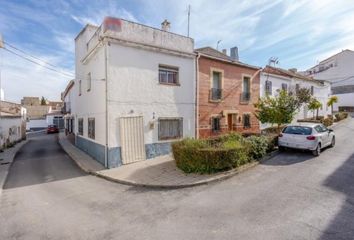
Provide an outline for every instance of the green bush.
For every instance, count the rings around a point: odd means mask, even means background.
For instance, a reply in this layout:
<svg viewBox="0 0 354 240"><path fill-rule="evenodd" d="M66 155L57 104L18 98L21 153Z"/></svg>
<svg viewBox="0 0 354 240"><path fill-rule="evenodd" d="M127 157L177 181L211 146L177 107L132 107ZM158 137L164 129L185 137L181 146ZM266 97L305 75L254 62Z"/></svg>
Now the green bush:
<svg viewBox="0 0 354 240"><path fill-rule="evenodd" d="M340 121L348 117L348 113L346 112L338 112L340 113L336 113L335 116L337 121Z"/></svg>
<svg viewBox="0 0 354 240"><path fill-rule="evenodd" d="M248 152L248 148L240 144L239 142L230 140L226 141L217 141L222 145L215 146L211 146L211 144L204 140L186 139L172 144L172 149L177 167L187 173L211 173L231 169L242 165L249 162Z"/></svg>
<svg viewBox="0 0 354 240"><path fill-rule="evenodd" d="M322 122L326 127L331 126L333 123L333 119L331 118L325 118Z"/></svg>
<svg viewBox="0 0 354 240"><path fill-rule="evenodd" d="M251 136L246 139L246 140L248 144L250 157L254 159L259 159L265 156L269 147L269 140L264 136Z"/></svg>

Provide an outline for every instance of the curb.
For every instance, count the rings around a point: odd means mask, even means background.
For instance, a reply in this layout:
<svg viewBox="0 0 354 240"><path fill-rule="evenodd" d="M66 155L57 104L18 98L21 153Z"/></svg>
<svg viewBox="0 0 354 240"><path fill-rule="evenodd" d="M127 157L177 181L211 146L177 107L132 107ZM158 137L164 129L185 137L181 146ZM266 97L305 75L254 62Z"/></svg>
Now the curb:
<svg viewBox="0 0 354 240"><path fill-rule="evenodd" d="M7 179L9 173L9 169L12 167L14 160L16 157L18 153L22 148L23 146L27 144L30 140L24 140L23 142L17 143L22 145L18 146L17 147L16 151L15 149L13 155L10 161L10 163L5 171L5 173L3 179L0 179L0 196L2 193L3 187ZM16 145L15 146L16 148Z"/></svg>
<svg viewBox="0 0 354 240"><path fill-rule="evenodd" d="M349 115L347 118L342 120L338 122L333 126L330 126L330 128L334 128L334 129L338 127L336 126L340 126L349 121L351 120L349 119L353 118Z"/></svg>
<svg viewBox="0 0 354 240"><path fill-rule="evenodd" d="M225 180L252 168L257 166L258 165L267 161L276 156L279 152L280 151L276 150L267 155L261 159L257 161L255 160L252 162L244 165L236 169L230 170L223 173L217 176L201 181L193 183L188 184L168 185L145 184L117 179L101 174L98 172L90 172L90 174L104 179L109 181L126 185L130 186L150 188L151 189L171 189L171 190L175 189L188 188L207 184Z"/></svg>

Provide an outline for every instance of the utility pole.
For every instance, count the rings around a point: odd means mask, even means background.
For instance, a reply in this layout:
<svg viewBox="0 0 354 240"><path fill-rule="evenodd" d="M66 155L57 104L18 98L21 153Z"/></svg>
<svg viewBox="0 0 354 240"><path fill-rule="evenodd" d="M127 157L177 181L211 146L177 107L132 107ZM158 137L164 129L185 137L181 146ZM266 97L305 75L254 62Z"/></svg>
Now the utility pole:
<svg viewBox="0 0 354 240"><path fill-rule="evenodd" d="M1 106L2 96L3 98L2 93L2 87L1 89L2 85L1 73L2 61L2 56L0 53L0 123L1 121ZM4 44L3 39L1 33L0 36L0 49L3 48L4 48Z"/></svg>
<svg viewBox="0 0 354 240"><path fill-rule="evenodd" d="M218 50L219 44L222 40L218 40L217 43L216 49Z"/></svg>
<svg viewBox="0 0 354 240"><path fill-rule="evenodd" d="M188 5L188 26L187 35L189 38L190 34L190 11L191 7L192 6Z"/></svg>

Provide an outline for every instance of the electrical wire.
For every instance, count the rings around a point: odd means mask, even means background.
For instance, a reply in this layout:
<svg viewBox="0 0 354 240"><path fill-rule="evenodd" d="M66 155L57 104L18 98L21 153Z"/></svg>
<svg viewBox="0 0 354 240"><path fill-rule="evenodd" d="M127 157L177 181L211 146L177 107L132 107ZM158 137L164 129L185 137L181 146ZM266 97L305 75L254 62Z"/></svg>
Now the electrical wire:
<svg viewBox="0 0 354 240"><path fill-rule="evenodd" d="M38 65L45 68L58 73L66 76L69 77L73 78L75 76L73 75L69 75L68 73L62 72L51 67L46 66L35 61L25 56L23 56L7 48L2 48L5 50L13 54L26 60L30 62Z"/></svg>

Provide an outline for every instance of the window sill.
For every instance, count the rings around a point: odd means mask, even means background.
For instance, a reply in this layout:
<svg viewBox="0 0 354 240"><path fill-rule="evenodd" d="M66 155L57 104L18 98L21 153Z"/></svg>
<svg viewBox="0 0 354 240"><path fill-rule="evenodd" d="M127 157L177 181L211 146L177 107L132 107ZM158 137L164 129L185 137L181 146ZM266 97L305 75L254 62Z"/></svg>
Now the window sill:
<svg viewBox="0 0 354 240"><path fill-rule="evenodd" d="M181 84L177 83L178 84L169 83L165 83L159 82L160 85L171 86L181 86Z"/></svg>
<svg viewBox="0 0 354 240"><path fill-rule="evenodd" d="M214 103L219 103L224 101L222 99L216 100L209 99L209 102Z"/></svg>

